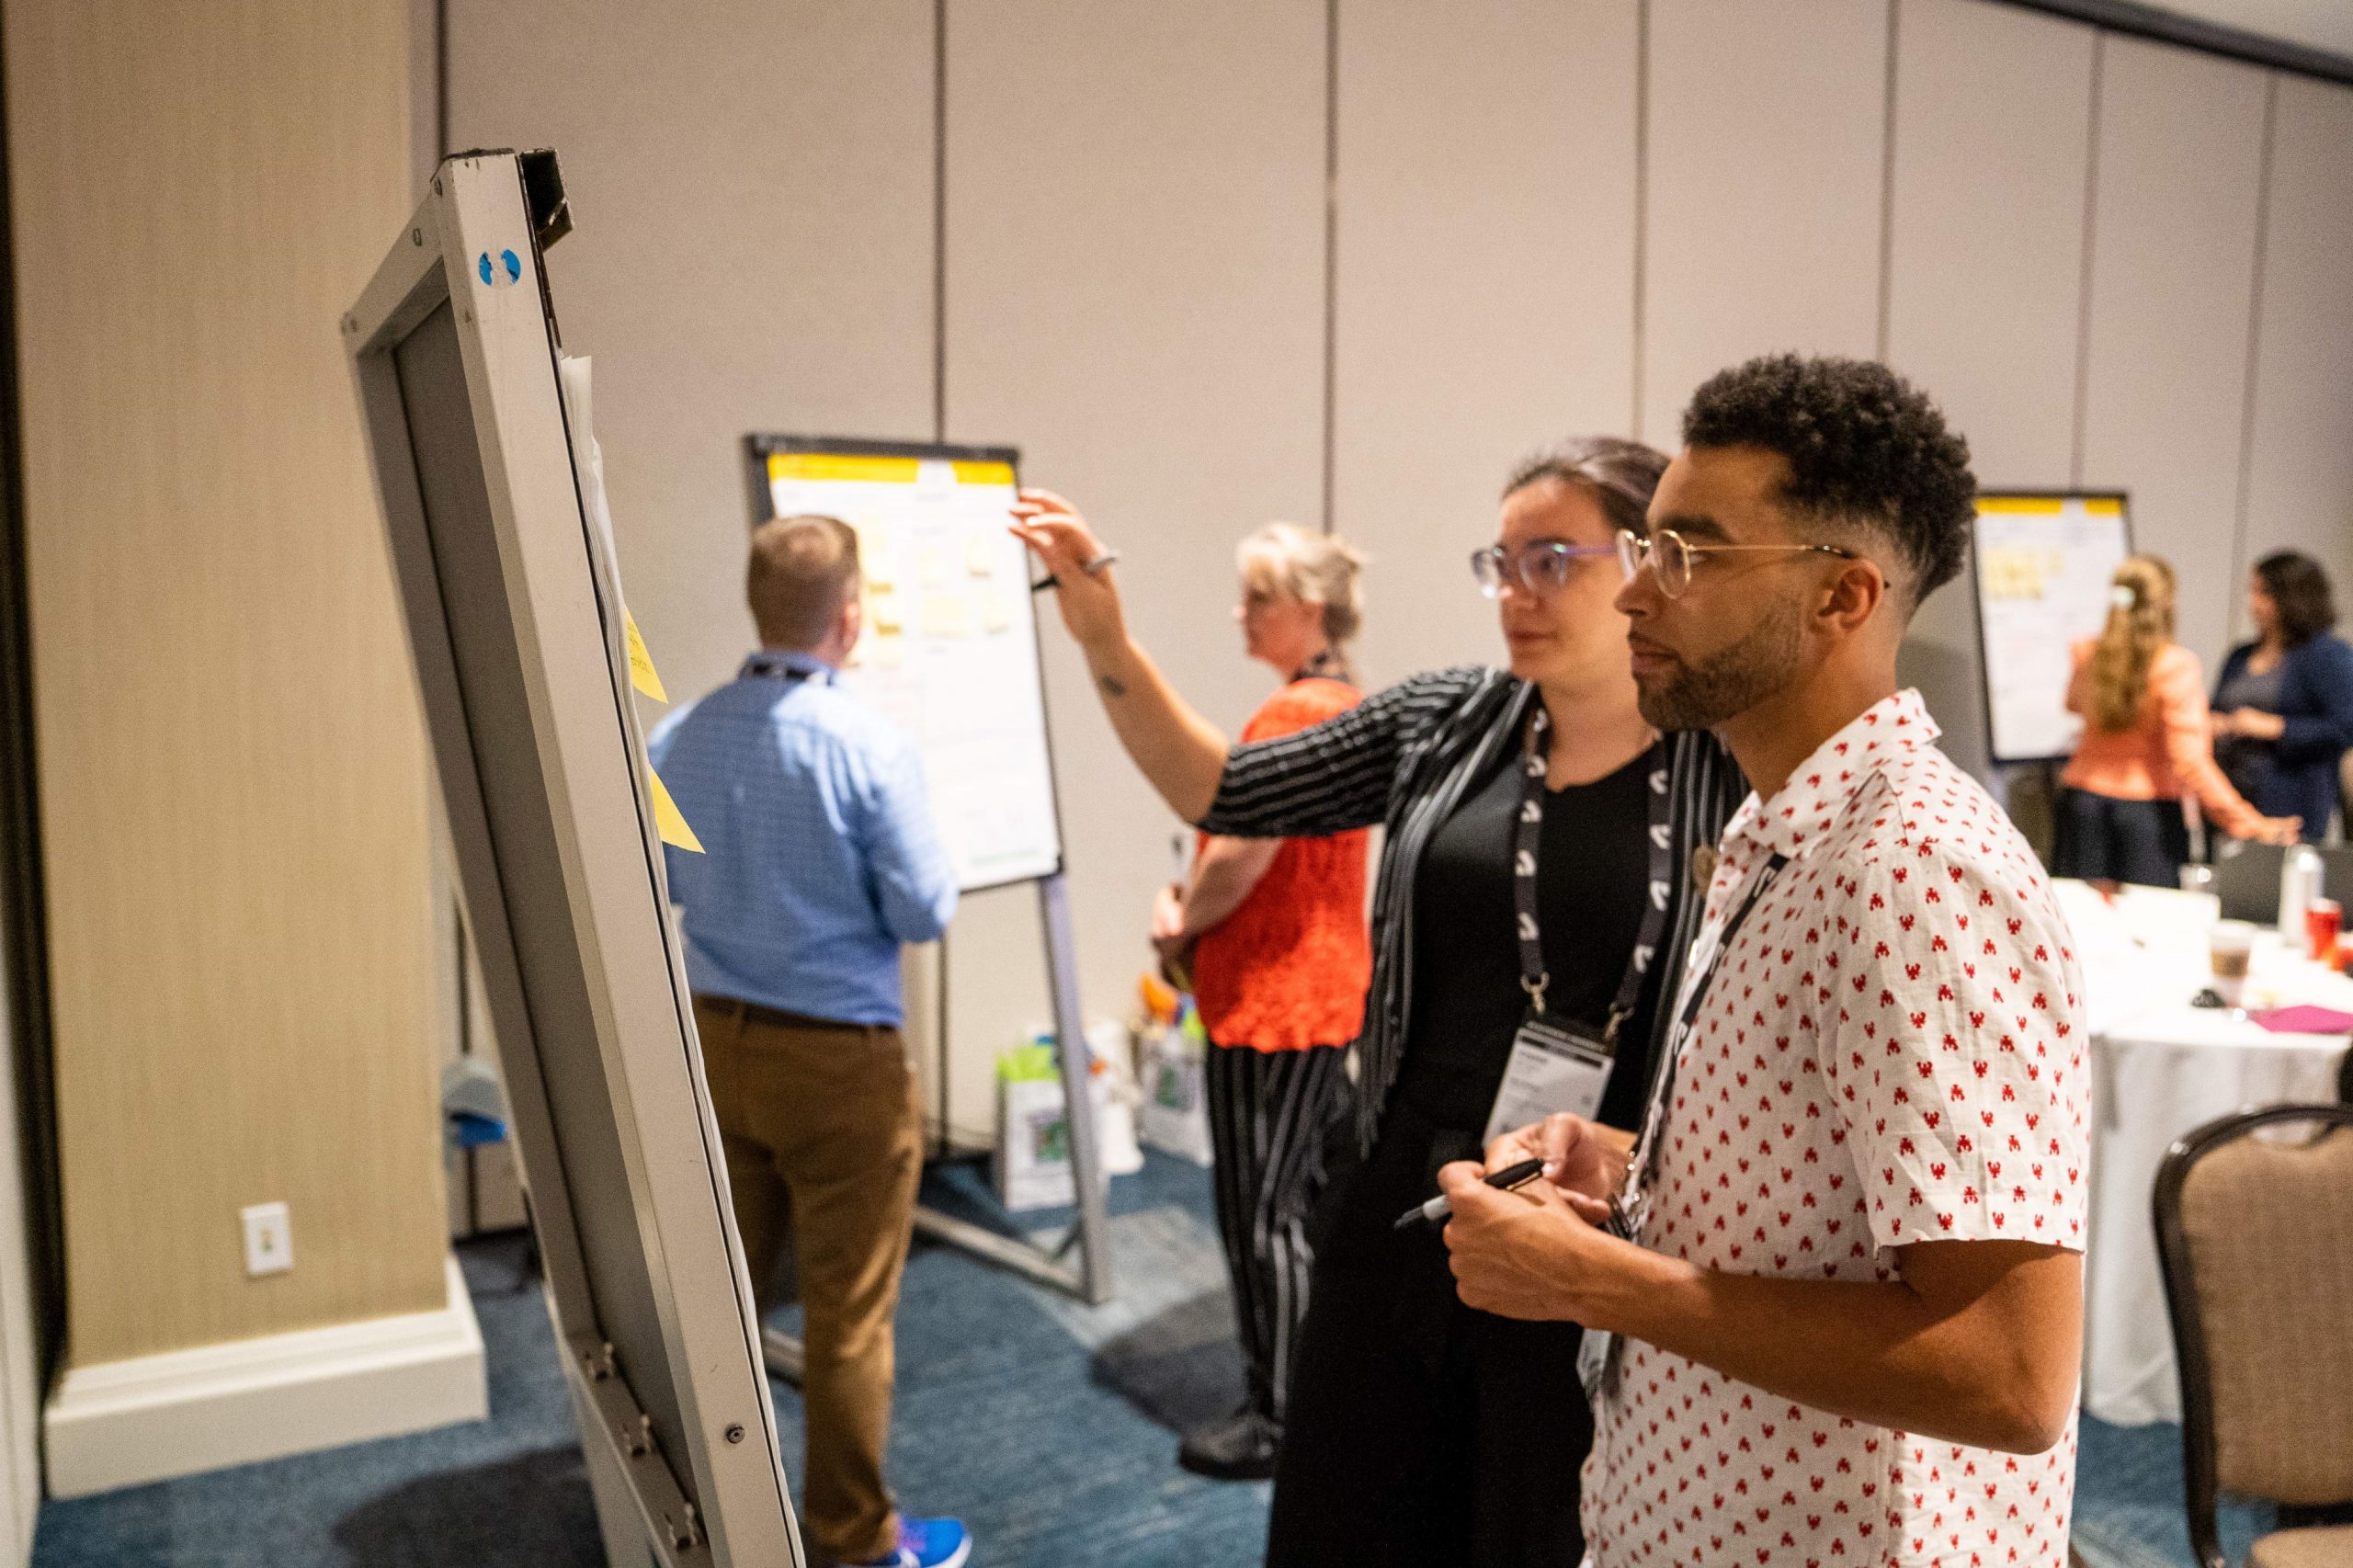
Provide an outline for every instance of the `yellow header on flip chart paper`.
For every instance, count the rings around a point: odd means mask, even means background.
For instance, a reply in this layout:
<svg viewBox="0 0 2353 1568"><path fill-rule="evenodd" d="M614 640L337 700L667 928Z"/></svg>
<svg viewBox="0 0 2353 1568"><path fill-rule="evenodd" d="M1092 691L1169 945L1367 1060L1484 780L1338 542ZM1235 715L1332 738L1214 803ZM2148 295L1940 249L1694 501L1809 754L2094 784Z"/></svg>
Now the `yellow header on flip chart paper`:
<svg viewBox="0 0 2353 1568"><path fill-rule="evenodd" d="M647 771L659 837L663 843L694 853L704 853L704 847L684 818L664 783L649 765Z"/></svg>
<svg viewBox="0 0 2353 1568"><path fill-rule="evenodd" d="M848 453L803 452L770 454L767 460L768 480L834 481L912 484L917 483L925 461L916 458ZM1015 483L1013 466L1004 461L956 460L949 464L957 483L1009 486Z"/></svg>
<svg viewBox="0 0 2353 1568"><path fill-rule="evenodd" d="M920 463L915 458L835 453L773 453L767 460L769 481L787 480L839 481L912 484L917 481Z"/></svg>

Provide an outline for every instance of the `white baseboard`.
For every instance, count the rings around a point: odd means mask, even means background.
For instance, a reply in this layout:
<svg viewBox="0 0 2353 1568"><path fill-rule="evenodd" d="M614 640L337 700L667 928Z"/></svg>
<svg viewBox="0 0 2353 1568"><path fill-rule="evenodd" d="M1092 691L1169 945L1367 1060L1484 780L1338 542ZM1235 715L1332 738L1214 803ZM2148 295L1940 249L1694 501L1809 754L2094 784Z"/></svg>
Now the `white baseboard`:
<svg viewBox="0 0 2353 1568"><path fill-rule="evenodd" d="M447 1262L448 1301L441 1309L71 1369L44 1409L48 1490L52 1497L67 1497L483 1418L488 1415L483 1346L460 1269L453 1257Z"/></svg>

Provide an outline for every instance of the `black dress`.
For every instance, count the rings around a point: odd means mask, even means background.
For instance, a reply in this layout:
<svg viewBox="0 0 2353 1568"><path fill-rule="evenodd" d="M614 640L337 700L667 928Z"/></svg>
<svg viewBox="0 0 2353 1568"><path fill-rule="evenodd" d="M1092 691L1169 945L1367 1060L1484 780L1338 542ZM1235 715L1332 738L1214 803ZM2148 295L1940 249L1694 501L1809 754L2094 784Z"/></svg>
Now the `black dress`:
<svg viewBox="0 0 2353 1568"><path fill-rule="evenodd" d="M1437 830L1425 855L1415 891L1415 994L1396 1084L1372 1153L1336 1174L1314 1233L1316 1266L1296 1365L1270 1535L1269 1564L1465 1562L1487 1568L1574 1568L1583 1554L1577 1470L1592 1442L1592 1418L1574 1375L1581 1330L1574 1324L1518 1323L1468 1308L1458 1298L1437 1228L1394 1229L1396 1216L1431 1195L1439 1165L1473 1156L1526 1007L1515 941L1509 868L1519 779L1506 759ZM1539 868L1539 904L1552 1011L1599 1028L1620 983L1639 928L1648 872L1645 758L1602 779L1548 793ZM1654 966L1606 1090L1600 1120L1629 1127L1638 1116L1650 1063L1649 1028L1664 966Z"/></svg>

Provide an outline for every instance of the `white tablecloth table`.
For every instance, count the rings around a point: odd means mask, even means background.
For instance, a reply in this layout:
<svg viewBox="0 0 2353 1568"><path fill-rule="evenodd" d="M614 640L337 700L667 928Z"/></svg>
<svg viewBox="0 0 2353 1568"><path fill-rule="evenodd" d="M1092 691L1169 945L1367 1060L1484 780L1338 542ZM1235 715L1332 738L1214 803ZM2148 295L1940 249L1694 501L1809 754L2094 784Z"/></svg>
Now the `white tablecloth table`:
<svg viewBox="0 0 2353 1568"><path fill-rule="evenodd" d="M2216 913L2211 897L2128 888L2110 904L2080 881L2057 884L2083 962L2094 1074L2093 1185L2086 1274L2085 1410L2119 1426L2180 1420L2179 1390L2152 1218L2155 1175L2166 1148L2185 1132L2235 1110L2286 1102L2331 1102L2347 1036L2270 1032L2240 1013L2190 1007L2189 999L2210 981L2206 937ZM2353 979L2322 969L2267 933L2259 939L2245 998L2250 1008L2308 1003L2353 1013Z"/></svg>

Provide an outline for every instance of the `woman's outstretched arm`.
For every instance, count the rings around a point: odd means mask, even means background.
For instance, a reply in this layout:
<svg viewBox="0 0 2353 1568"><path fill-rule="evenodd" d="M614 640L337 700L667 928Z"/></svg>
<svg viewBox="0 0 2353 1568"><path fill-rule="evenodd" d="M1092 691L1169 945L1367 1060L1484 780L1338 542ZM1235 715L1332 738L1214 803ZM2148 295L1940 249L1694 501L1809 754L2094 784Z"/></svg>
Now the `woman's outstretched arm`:
<svg viewBox="0 0 2353 1568"><path fill-rule="evenodd" d="M1121 744L1144 777L1178 816L1195 824L1210 812L1231 749L1226 736L1179 697L1126 629L1116 577L1100 542L1069 504L1049 491L1023 490L1015 511L1015 532L1034 552L1056 583L1055 595L1064 624L1082 652L1099 699Z"/></svg>

